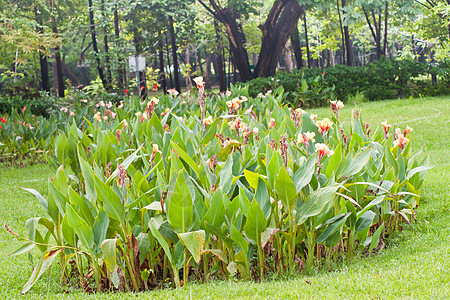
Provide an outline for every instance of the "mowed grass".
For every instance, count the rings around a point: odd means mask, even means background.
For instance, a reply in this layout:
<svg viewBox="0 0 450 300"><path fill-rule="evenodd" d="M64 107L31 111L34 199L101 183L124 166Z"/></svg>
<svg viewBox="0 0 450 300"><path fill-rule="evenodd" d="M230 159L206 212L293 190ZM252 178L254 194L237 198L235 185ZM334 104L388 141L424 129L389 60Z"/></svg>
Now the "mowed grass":
<svg viewBox="0 0 450 300"><path fill-rule="evenodd" d="M67 299L149 299L295 299L299 298L310 299L446 299L450 298L450 201L449 184L450 166L449 162L450 118L450 97L385 101L364 103L359 106L364 122L369 123L373 131L384 120L393 123L406 122L399 124L403 129L408 125L414 128L412 132L414 151L423 145L425 155L429 153L432 164L437 167L429 171L423 188L421 202L417 212L417 223L405 226L403 231L388 238L386 248L378 255L345 261L335 266L333 271L318 270L314 275L298 275L260 283L253 282L215 281L206 284L194 283L177 290L168 289L136 294L127 294L121 293L90 295L76 291L64 295L59 284L58 268L54 267L50 274L46 273L30 291L26 294L25 298L52 299L62 298ZM36 189L45 195L47 180L54 172L45 164L21 169L9 168L0 168L0 219L18 233L25 234L25 223L28 218L46 215L37 200L18 187L22 186ZM31 265L26 256L10 257L6 255L22 245L13 236L1 229L0 234L0 299L20 298L19 292L31 273ZM328 108L310 110L319 115L319 119L330 116L331 112ZM342 111L341 120L350 120L352 107L348 104Z"/></svg>

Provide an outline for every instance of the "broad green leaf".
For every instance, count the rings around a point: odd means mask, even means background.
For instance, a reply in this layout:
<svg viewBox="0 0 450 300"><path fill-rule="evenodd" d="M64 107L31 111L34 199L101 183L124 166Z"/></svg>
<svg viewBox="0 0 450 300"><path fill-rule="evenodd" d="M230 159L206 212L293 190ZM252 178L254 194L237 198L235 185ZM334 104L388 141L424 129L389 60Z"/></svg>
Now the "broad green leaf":
<svg viewBox="0 0 450 300"><path fill-rule="evenodd" d="M101 249L103 254L103 258L107 268L111 275L118 267L117 260L117 239L107 239L103 241L102 240Z"/></svg>
<svg viewBox="0 0 450 300"><path fill-rule="evenodd" d="M257 201L253 200L251 204L248 211L247 218L244 228L246 236L256 244L261 241L261 235L267 227L267 222L264 214L259 205Z"/></svg>
<svg viewBox="0 0 450 300"><path fill-rule="evenodd" d="M172 266L175 266L175 262L174 260L168 244L164 238L162 237L157 228L157 223L153 217L149 222L148 224L150 230L152 234L157 240L160 245L163 249L168 259Z"/></svg>
<svg viewBox="0 0 450 300"><path fill-rule="evenodd" d="M341 142L339 142L338 146L334 149L334 153L333 154L328 161L328 164L325 173L326 177L329 178L333 172L337 170L340 163L342 159L342 149Z"/></svg>
<svg viewBox="0 0 450 300"><path fill-rule="evenodd" d="M265 181L264 181L260 178L258 181L258 186L256 190L254 198L258 203L266 218L268 220L271 214L271 205L270 198Z"/></svg>
<svg viewBox="0 0 450 300"><path fill-rule="evenodd" d="M233 179L232 172L233 162L233 158L230 154L222 167L218 175L220 178L219 185L222 189L225 194L226 194L230 191L232 184L232 177Z"/></svg>
<svg viewBox="0 0 450 300"><path fill-rule="evenodd" d="M316 243L320 243L326 240L331 235L343 226L348 217L352 213L348 213L344 214L341 214L327 221L328 225L325 229L316 240Z"/></svg>
<svg viewBox="0 0 450 300"><path fill-rule="evenodd" d="M193 206L192 197L190 193L183 173L179 173L176 180L173 192L168 200L167 209L167 213L169 222L176 232L183 233L189 231L193 223Z"/></svg>
<svg viewBox="0 0 450 300"><path fill-rule="evenodd" d="M182 148L172 141L171 142L172 147L175 151L180 157L182 159L189 165L196 174L198 177L200 173L200 172L199 168L197 164Z"/></svg>
<svg viewBox="0 0 450 300"><path fill-rule="evenodd" d="M247 240L242 236L241 232L232 224L231 225L230 236L231 238L245 254L245 255L248 253L249 247Z"/></svg>
<svg viewBox="0 0 450 300"><path fill-rule="evenodd" d="M92 252L94 252L94 236L93 232L91 228L76 212L68 203L66 207L67 218L68 224L72 227L76 234L79 238L83 245L88 248Z"/></svg>
<svg viewBox="0 0 450 300"><path fill-rule="evenodd" d="M379 239L381 234L384 230L384 222L375 232L372 237L371 243L369 249L369 253L370 253L377 247L379 243Z"/></svg>
<svg viewBox="0 0 450 300"><path fill-rule="evenodd" d="M330 186L318 189L310 194L307 198L304 203L297 212L297 224L300 225L304 223L308 218L319 214L328 204L334 200L335 194L340 185L333 185L335 186Z"/></svg>
<svg viewBox="0 0 450 300"><path fill-rule="evenodd" d="M109 220L108 216L105 212L104 210L101 210L97 216L95 220L95 222L92 229L94 236L94 242L96 246L96 249L97 253L100 252L102 243L105 239L106 238L106 234L109 224Z"/></svg>
<svg viewBox="0 0 450 300"><path fill-rule="evenodd" d="M288 173L284 167L281 168L276 178L275 183L275 191L279 198L287 209L292 212L295 207L297 203L297 191L293 181Z"/></svg>
<svg viewBox="0 0 450 300"><path fill-rule="evenodd" d="M199 263L201 258L201 254L202 254L205 242L205 231L203 230L198 230L200 231L195 231L186 233L182 233L178 234L178 235L180 239L183 244L192 255L192 256L197 264Z"/></svg>
<svg viewBox="0 0 450 300"><path fill-rule="evenodd" d="M312 155L304 165L300 168L297 171L293 176L292 179L295 185L295 186L297 193L300 193L304 186L305 187L310 182L315 170L315 166L317 161L317 155Z"/></svg>
<svg viewBox="0 0 450 300"><path fill-rule="evenodd" d="M371 149L367 147L367 149L361 152L352 159L350 163L342 167L341 168L341 164L336 172L336 177L340 180L345 178L356 174L363 169L363 168L368 162L370 158L371 153Z"/></svg>
<svg viewBox="0 0 450 300"><path fill-rule="evenodd" d="M94 181L94 173L90 165L81 157L80 152L80 146L78 146L78 156L83 177L85 181L85 185L87 194L87 198L91 201L96 201L97 197Z"/></svg>
<svg viewBox="0 0 450 300"><path fill-rule="evenodd" d="M59 248L57 249L49 249L46 253L42 255L40 260L33 270L33 272L30 278L27 283L26 283L22 289L21 294L25 294L35 283L40 277L51 265L60 252L64 250L63 248Z"/></svg>
<svg viewBox="0 0 450 300"><path fill-rule="evenodd" d="M95 175L94 176L95 188L97 195L104 207L104 209L110 218L123 223L125 218L125 209L124 205L118 195L108 186L104 183Z"/></svg>
<svg viewBox="0 0 450 300"><path fill-rule="evenodd" d="M374 218L376 214L373 212L369 210L368 210L358 218L356 225L356 232L359 232L366 229L368 227L372 225L373 221Z"/></svg>
<svg viewBox="0 0 450 300"><path fill-rule="evenodd" d="M209 223L213 226L219 229L224 222L225 220L225 208L223 200L223 194L221 188L217 189L212 198L211 201L210 207L207 213L204 217L203 220L207 221Z"/></svg>

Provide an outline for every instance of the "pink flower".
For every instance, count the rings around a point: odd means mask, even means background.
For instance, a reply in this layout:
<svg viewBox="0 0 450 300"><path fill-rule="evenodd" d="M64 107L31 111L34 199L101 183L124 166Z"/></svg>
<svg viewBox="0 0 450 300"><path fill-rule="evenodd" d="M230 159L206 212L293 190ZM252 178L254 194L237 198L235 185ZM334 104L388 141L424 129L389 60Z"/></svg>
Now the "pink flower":
<svg viewBox="0 0 450 300"><path fill-rule="evenodd" d="M230 93L232 92L227 90L225 94L227 97L230 97L232 93Z"/></svg>
<svg viewBox="0 0 450 300"><path fill-rule="evenodd" d="M204 83L203 78L204 77L200 76L193 79L193 80L196 84L198 89L204 89L205 85L205 81Z"/></svg>
<svg viewBox="0 0 450 300"><path fill-rule="evenodd" d="M61 111L65 113L67 113L68 109L65 107L61 107L60 110Z"/></svg>
<svg viewBox="0 0 450 300"><path fill-rule="evenodd" d="M319 128L318 131L323 134L327 132L331 127L334 124L327 118L326 118L321 121L317 121L316 124Z"/></svg>
<svg viewBox="0 0 450 300"><path fill-rule="evenodd" d="M24 113L26 109L26 107L25 105L22 109L22 113Z"/></svg>
<svg viewBox="0 0 450 300"><path fill-rule="evenodd" d="M170 89L169 88L168 93L172 96L178 96L179 94L179 92L174 88Z"/></svg>
<svg viewBox="0 0 450 300"><path fill-rule="evenodd" d="M109 101L106 105L108 109L112 107L113 105L111 101Z"/></svg>
<svg viewBox="0 0 450 300"><path fill-rule="evenodd" d="M89 101L86 99L81 99L80 102L86 103Z"/></svg>
<svg viewBox="0 0 450 300"><path fill-rule="evenodd" d="M409 139L405 137L404 136L404 135L400 133L400 134L397 135L397 139L395 139L393 143L394 143L394 147L397 146L398 146L402 151L404 147L409 141Z"/></svg>
<svg viewBox="0 0 450 300"><path fill-rule="evenodd" d="M123 100L122 102L121 100L120 103L118 107L119 109L123 108L124 104Z"/></svg>
<svg viewBox="0 0 450 300"><path fill-rule="evenodd" d="M69 115L70 116L75 116L76 114L70 110Z"/></svg>
<svg viewBox="0 0 450 300"><path fill-rule="evenodd" d="M273 118L271 118L269 122L268 129L275 128L276 126L275 119Z"/></svg>

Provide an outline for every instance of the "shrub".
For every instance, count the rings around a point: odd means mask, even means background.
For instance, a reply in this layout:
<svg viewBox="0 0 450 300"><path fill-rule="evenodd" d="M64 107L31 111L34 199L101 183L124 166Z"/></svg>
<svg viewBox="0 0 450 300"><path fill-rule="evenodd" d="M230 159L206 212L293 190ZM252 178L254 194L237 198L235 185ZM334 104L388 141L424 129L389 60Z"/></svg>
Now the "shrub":
<svg viewBox="0 0 450 300"><path fill-rule="evenodd" d="M247 83L250 95L254 97L260 92L283 86L286 92L286 101L296 106L308 107L325 105L328 99L344 99L362 92L368 100L378 100L416 96L435 96L445 94L450 94L450 70L448 62L442 62L432 65L427 65L417 62L405 60L389 60L384 58L372 63L367 67L351 67L340 65L325 69L311 69L295 70L291 73L280 72L274 78L257 78ZM433 86L429 78L433 74L438 77L438 84Z"/></svg>

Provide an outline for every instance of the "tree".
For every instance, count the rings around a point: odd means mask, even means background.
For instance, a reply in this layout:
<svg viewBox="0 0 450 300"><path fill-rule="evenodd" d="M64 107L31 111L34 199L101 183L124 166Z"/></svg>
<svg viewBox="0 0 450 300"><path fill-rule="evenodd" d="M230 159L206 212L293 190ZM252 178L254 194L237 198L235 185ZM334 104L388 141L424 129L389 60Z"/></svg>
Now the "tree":
<svg viewBox="0 0 450 300"><path fill-rule="evenodd" d="M259 26L262 33L262 41L257 66L256 64L254 72L251 71L248 54L246 48L246 38L241 25L240 19L247 16L250 12L254 12L254 7L251 5L258 5L253 1L227 1L227 5L222 7L218 1L214 0L209 0L209 5L202 0L197 1L220 22L224 25L230 44L230 51L233 57L235 65L239 72L240 78L244 82L256 77L274 76L279 58L286 43L291 33L297 25L298 20L303 12L303 9L296 0L275 0L267 15L265 22Z"/></svg>

